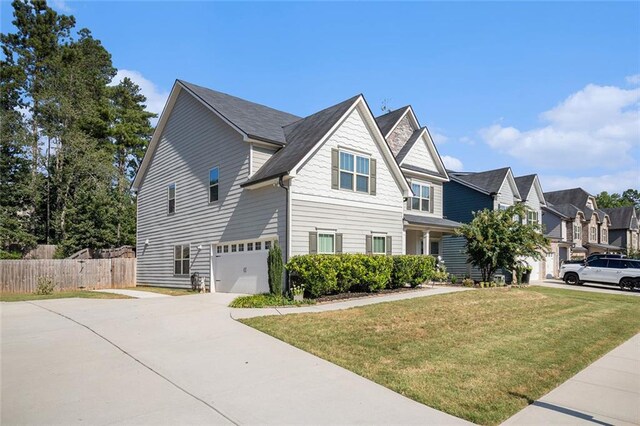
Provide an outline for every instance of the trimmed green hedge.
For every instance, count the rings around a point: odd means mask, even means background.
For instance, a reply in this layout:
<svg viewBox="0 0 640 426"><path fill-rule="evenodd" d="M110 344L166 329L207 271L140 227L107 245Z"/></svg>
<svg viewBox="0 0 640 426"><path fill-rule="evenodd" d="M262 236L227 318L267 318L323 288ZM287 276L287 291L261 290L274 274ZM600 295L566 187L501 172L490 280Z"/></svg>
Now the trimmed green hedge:
<svg viewBox="0 0 640 426"><path fill-rule="evenodd" d="M395 256L352 254L328 255L305 255L293 257L285 267L289 272L292 284L303 285L308 296L314 298L324 295L352 291L365 291L372 292L387 288L397 288L408 284L414 287L428 280L433 274L435 267L435 259L429 256Z"/></svg>

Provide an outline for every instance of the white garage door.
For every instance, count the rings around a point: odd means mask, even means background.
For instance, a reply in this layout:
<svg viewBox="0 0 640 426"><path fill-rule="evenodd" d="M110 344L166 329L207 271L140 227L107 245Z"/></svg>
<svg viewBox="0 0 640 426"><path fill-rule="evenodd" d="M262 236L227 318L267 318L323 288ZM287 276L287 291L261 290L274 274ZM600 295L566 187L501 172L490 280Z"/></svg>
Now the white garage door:
<svg viewBox="0 0 640 426"><path fill-rule="evenodd" d="M541 280L540 273L540 262L532 258L527 258L526 261L528 265L532 267L532 269L530 277L530 282L533 281L537 281Z"/></svg>
<svg viewBox="0 0 640 426"><path fill-rule="evenodd" d="M218 246L214 251L213 272L215 280L215 290L218 292L239 293L256 294L269 292L267 263L268 251L264 248L265 242L259 243L260 250L255 249L256 245L255 241L250 243L231 243Z"/></svg>

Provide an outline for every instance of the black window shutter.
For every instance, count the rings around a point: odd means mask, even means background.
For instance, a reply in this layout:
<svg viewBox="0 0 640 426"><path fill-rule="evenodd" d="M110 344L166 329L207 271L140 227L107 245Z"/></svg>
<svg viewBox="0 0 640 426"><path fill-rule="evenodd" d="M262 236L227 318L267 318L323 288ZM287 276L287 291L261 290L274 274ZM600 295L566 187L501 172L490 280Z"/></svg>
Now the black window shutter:
<svg viewBox="0 0 640 426"><path fill-rule="evenodd" d="M309 254L317 254L317 232L309 232Z"/></svg>
<svg viewBox="0 0 640 426"><path fill-rule="evenodd" d="M377 185L377 171L376 160L371 158L370 163L370 194L372 195L376 195Z"/></svg>
<svg viewBox="0 0 640 426"><path fill-rule="evenodd" d="M372 254L372 236L370 235L366 235L366 254Z"/></svg>
<svg viewBox="0 0 640 426"><path fill-rule="evenodd" d="M331 189L339 189L339 149L332 149L331 156Z"/></svg>
<svg viewBox="0 0 640 426"><path fill-rule="evenodd" d="M386 253L387 255L391 255L392 253L392 238L391 236L387 236L386 239Z"/></svg>
<svg viewBox="0 0 640 426"><path fill-rule="evenodd" d="M343 235L342 233L339 233L335 234L335 253L337 254L341 254L343 251Z"/></svg>

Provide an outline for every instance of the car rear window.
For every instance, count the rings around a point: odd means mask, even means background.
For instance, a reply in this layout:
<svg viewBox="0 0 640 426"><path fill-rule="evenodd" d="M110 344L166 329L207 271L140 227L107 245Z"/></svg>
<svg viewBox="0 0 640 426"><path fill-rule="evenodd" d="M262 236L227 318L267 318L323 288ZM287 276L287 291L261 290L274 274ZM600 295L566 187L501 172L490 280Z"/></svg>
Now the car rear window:
<svg viewBox="0 0 640 426"><path fill-rule="evenodd" d="M624 267L629 268L633 268L640 269L640 261L628 260L627 260L624 262L626 266Z"/></svg>
<svg viewBox="0 0 640 426"><path fill-rule="evenodd" d="M609 259L608 267L611 268L621 269L626 268L628 267L626 262L622 260L616 259Z"/></svg>

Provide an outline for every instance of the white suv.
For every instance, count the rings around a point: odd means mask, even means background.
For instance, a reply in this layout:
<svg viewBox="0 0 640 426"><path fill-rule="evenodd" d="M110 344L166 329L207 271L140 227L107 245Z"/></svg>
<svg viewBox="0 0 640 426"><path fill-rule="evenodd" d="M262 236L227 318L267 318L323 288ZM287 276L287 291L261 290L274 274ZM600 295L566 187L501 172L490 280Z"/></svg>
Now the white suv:
<svg viewBox="0 0 640 426"><path fill-rule="evenodd" d="M626 288L631 289L635 288L640 288L640 260L613 258L601 258L592 260L584 264L570 264L562 265L560 275L567 284L581 284L587 282L612 285L619 285L622 289Z"/></svg>

